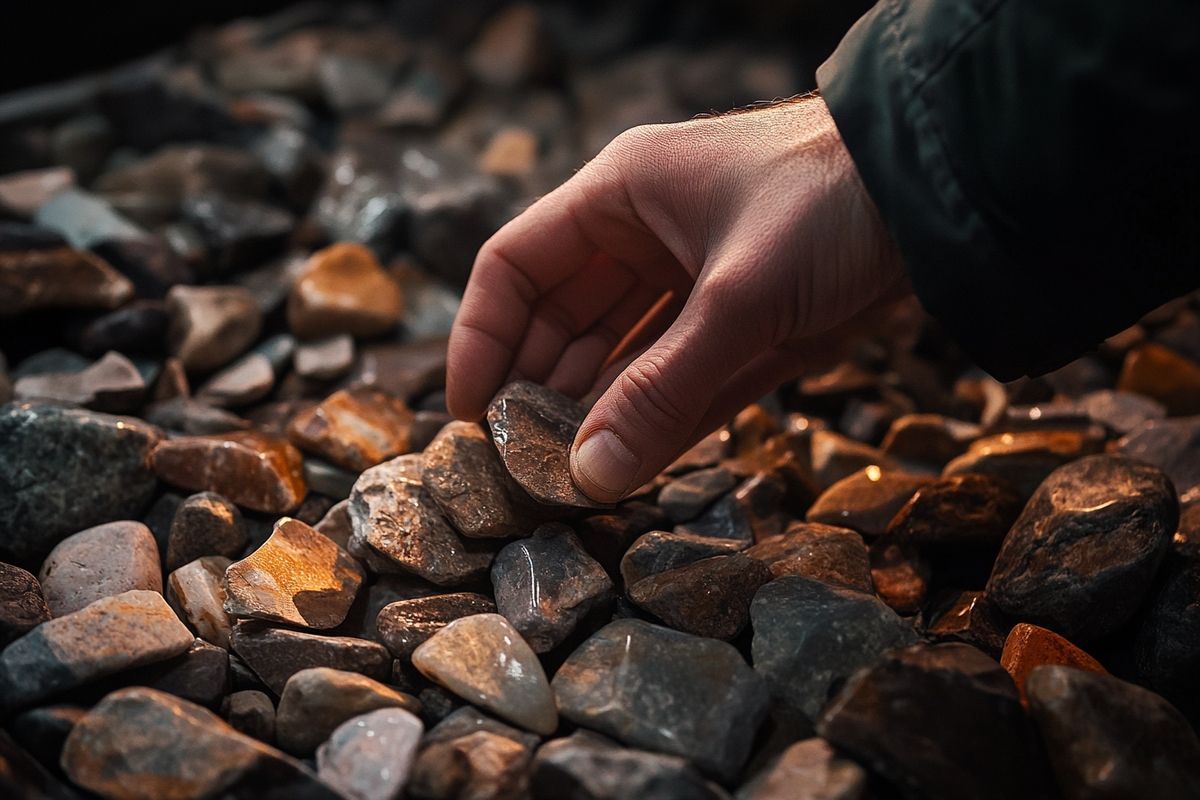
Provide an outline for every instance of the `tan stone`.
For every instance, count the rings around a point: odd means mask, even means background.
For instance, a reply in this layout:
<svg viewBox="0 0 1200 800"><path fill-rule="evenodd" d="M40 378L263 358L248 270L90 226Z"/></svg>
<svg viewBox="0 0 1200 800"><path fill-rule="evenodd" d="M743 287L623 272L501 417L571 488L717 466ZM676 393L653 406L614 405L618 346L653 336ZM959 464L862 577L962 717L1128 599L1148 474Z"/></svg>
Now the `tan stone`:
<svg viewBox="0 0 1200 800"><path fill-rule="evenodd" d="M369 249L356 243L339 243L313 253L293 285L288 298L287 315L289 326L295 335L302 338L317 338L342 333L363 337L378 335L393 327L402 317L403 298L399 287L387 275Z"/></svg>

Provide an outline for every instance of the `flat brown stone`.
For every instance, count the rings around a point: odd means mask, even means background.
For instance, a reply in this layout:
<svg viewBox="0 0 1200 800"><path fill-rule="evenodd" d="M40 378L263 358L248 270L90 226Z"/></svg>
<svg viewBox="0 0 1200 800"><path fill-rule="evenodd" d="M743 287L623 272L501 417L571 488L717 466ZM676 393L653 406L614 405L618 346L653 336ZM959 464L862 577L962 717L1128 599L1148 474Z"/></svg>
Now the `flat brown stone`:
<svg viewBox="0 0 1200 800"><path fill-rule="evenodd" d="M1023 499L1027 499L1047 476L1058 467L1070 461L1103 450L1103 441L1080 431L1037 430L997 434L976 440L965 453L948 463L943 470L944 477L970 473L976 473L999 479L1011 485Z"/></svg>
<svg viewBox="0 0 1200 800"><path fill-rule="evenodd" d="M1036 667L1047 665L1058 665L1091 671L1100 674L1108 674L1106 669L1092 656L1053 631L1028 623L1019 623L1008 633L999 662L1011 676L1017 688L1022 704L1028 706L1028 698L1026 692L1026 680Z"/></svg>
<svg viewBox="0 0 1200 800"><path fill-rule="evenodd" d="M930 575L930 568L927 562L911 549L892 544L879 543L870 550L871 576L876 593L887 605L900 614L913 614L920 610L927 594Z"/></svg>
<svg viewBox="0 0 1200 800"><path fill-rule="evenodd" d="M337 465L357 473L410 451L409 431L413 418L412 412L402 400L367 387L337 391L317 405L294 416L288 426L288 437L301 449L318 455Z"/></svg>
<svg viewBox="0 0 1200 800"><path fill-rule="evenodd" d="M891 425L880 447L884 453L894 458L941 466L965 451L973 440L982 435L982 427L976 424L936 414L909 414L896 419Z"/></svg>
<svg viewBox="0 0 1200 800"><path fill-rule="evenodd" d="M861 536L854 531L844 528L816 523L795 523L782 534L765 539L746 550L745 554L764 563L775 578L790 575L813 578L828 583L867 592L873 589L868 550Z"/></svg>
<svg viewBox="0 0 1200 800"><path fill-rule="evenodd" d="M898 468L894 460L877 449L834 432L826 430L815 430L811 436L811 470L813 478L820 489L827 489L840 480L870 466L876 466L883 470L893 470Z"/></svg>
<svg viewBox="0 0 1200 800"><path fill-rule="evenodd" d="M277 741L281 749L296 755L310 755L340 725L353 717L383 708L399 708L414 714L420 712L420 704L415 698L358 673L322 667L300 670L290 677L280 698L276 718Z"/></svg>
<svg viewBox="0 0 1200 800"><path fill-rule="evenodd" d="M297 373L308 379L325 381L334 379L346 373L353 364L355 354L354 339L348 334L338 334L329 337L299 344L294 355L294 365Z"/></svg>
<svg viewBox="0 0 1200 800"><path fill-rule="evenodd" d="M344 620L364 578L362 570L351 556L331 540L300 521L286 517L276 522L273 532L266 542L244 559L230 565L226 571L227 596L225 608L232 615L285 623L315 629L334 628Z"/></svg>
<svg viewBox="0 0 1200 800"><path fill-rule="evenodd" d="M884 470L873 464L837 482L820 495L806 514L807 521L849 528L869 537L881 536L895 514L919 488L928 482L928 478L893 470Z"/></svg>
<svg viewBox="0 0 1200 800"><path fill-rule="evenodd" d="M249 540L240 512L235 505L220 495L208 491L188 496L177 508L172 518L168 538L166 560L167 571L171 571L204 556L222 556L228 559L237 558L245 549Z"/></svg>
<svg viewBox="0 0 1200 800"><path fill-rule="evenodd" d="M750 605L757 590L772 579L771 570L762 562L739 553L726 556L714 556L644 578L627 589L630 600L641 608L655 615L670 627L692 634L720 639L733 639L750 621Z"/></svg>
<svg viewBox="0 0 1200 800"><path fill-rule="evenodd" d="M101 258L91 253L66 247L0 252L0 317L30 310L46 308L91 308L114 309L133 297L134 288L131 282Z"/></svg>
<svg viewBox="0 0 1200 800"><path fill-rule="evenodd" d="M220 556L205 556L188 563L170 573L167 583L167 598L181 619L187 623L200 638L225 649L229 650L232 622L224 607L226 597L225 572L230 563L230 559Z"/></svg>
<svg viewBox="0 0 1200 800"><path fill-rule="evenodd" d="M62 616L79 610L98 599L137 589L162 593L162 576L158 547L150 530L143 523L132 521L118 521L90 528L66 538L54 548L43 563L39 577L49 607L54 616Z"/></svg>
<svg viewBox="0 0 1200 800"><path fill-rule="evenodd" d="M281 695L289 678L301 670L314 667L325 667L362 674L377 681L384 681L390 676L392 657L385 647L379 643L353 637L331 636L268 626L258 621L243 621L235 625L231 638L232 649L275 695Z"/></svg>
<svg viewBox="0 0 1200 800"><path fill-rule="evenodd" d="M170 318L168 337L171 352L190 371L207 371L224 365L243 352L257 339L262 323L262 313L252 294L245 288L234 286L206 286L200 287L176 285L167 294L167 305Z"/></svg>
<svg viewBox="0 0 1200 800"><path fill-rule="evenodd" d="M281 514L298 507L307 492L302 470L302 457L288 441L251 431L234 431L225 434L181 437L160 442L153 452L152 460L155 473L165 482L193 491L211 491L224 496L239 506L268 513Z"/></svg>
<svg viewBox="0 0 1200 800"><path fill-rule="evenodd" d="M526 381L517 381L502 388L494 398L487 412L487 420L502 460L513 478L535 499L546 504L593 508L605 507L584 495L573 483L569 466L569 454L575 435L585 416L585 410L583 406L552 390Z"/></svg>
<svg viewBox="0 0 1200 800"><path fill-rule="evenodd" d="M403 298L399 286L389 278L369 249L357 243L339 243L313 253L292 286L287 305L288 324L294 334L302 338L316 338L345 333L360 337L376 336L393 327L400 320L403 309Z"/></svg>

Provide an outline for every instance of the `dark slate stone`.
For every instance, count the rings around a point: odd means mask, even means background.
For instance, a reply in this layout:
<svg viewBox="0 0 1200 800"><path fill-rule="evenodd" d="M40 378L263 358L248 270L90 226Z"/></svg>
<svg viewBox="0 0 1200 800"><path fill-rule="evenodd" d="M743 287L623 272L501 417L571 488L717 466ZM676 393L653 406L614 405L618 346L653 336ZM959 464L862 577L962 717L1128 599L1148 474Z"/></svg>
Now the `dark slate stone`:
<svg viewBox="0 0 1200 800"><path fill-rule="evenodd" d="M292 215L285 211L259 202L233 199L216 194L204 194L186 198L182 205L182 217L199 231L208 248L210 267L215 274L222 275L247 267L257 266L282 250L295 224Z"/></svg>
<svg viewBox="0 0 1200 800"><path fill-rule="evenodd" d="M108 521L137 517L152 497L157 482L149 464L149 454L162 435L157 429L137 419L33 403L14 403L0 409L0 502L0 528L8 533L0 542L0 557L29 565L39 560L64 536Z"/></svg>
<svg viewBox="0 0 1200 800"><path fill-rule="evenodd" d="M1116 452L1154 465L1163 470L1172 481L1180 495L1185 495L1194 487L1200 484L1200 458L1195 457L1200 447L1200 415L1188 417L1148 421L1132 431L1117 443Z"/></svg>
<svg viewBox="0 0 1200 800"><path fill-rule="evenodd" d="M1074 641L1087 641L1111 632L1129 620L1150 588L1150 583L1168 549L1178 521L1179 504L1170 480L1157 468L1119 456L1101 455L1081 459L1056 470L1036 491L1003 543L987 586L990 599L1002 611L1054 630Z"/></svg>
<svg viewBox="0 0 1200 800"><path fill-rule="evenodd" d="M168 320L165 304L154 300L139 300L105 314L89 322L80 335L80 348L86 355L97 357L112 349L124 353L140 353L159 354L165 351Z"/></svg>
<svg viewBox="0 0 1200 800"><path fill-rule="evenodd" d="M696 517L716 499L733 488L737 480L731 471L721 466L717 466L692 472L673 480L664 486L658 495L657 502L673 522L678 523L685 522Z"/></svg>
<svg viewBox="0 0 1200 800"><path fill-rule="evenodd" d="M745 548L746 542L738 540L726 540L692 534L674 533L662 531L652 531L639 537L621 559L621 576L628 588L642 579L704 559L739 552Z"/></svg>
<svg viewBox="0 0 1200 800"><path fill-rule="evenodd" d="M496 612L495 604L486 596L469 592L461 592L400 600L386 605L379 611L375 625L379 639L397 659L407 659L411 657L413 650L448 623L461 617Z"/></svg>
<svg viewBox="0 0 1200 800"><path fill-rule="evenodd" d="M765 681L748 667L737 650L727 643L686 634L636 620L620 620L606 626L580 646L561 667L552 681L561 714L576 724L611 735L628 745L683 756L707 773L728 781L737 774L749 754L755 734L768 713L769 694Z"/></svg>
<svg viewBox="0 0 1200 800"><path fill-rule="evenodd" d="M326 667L363 674L378 681L386 681L390 674L392 657L385 647L379 643L351 637L338 637L264 626L259 623L242 621L235 625L231 638L232 649L276 695L280 695L289 678L300 670L313 667Z"/></svg>
<svg viewBox="0 0 1200 800"><path fill-rule="evenodd" d="M631 601L673 628L697 635L729 640L737 636L749 622L751 602L759 588L772 579L770 569L760 561L738 553L707 558L649 576L628 587L627 592Z"/></svg>

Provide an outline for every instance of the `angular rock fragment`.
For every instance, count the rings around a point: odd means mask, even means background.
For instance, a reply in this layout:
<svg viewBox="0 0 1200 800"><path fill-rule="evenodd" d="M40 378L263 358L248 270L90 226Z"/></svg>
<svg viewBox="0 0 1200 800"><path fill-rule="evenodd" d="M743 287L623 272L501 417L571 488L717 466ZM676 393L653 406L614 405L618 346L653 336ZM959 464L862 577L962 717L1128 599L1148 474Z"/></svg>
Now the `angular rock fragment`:
<svg viewBox="0 0 1200 800"><path fill-rule="evenodd" d="M941 466L964 452L972 441L980 436L982 431L979 425L935 414L909 414L896 419L891 425L881 445L882 451L892 458Z"/></svg>
<svg viewBox="0 0 1200 800"><path fill-rule="evenodd" d="M230 565L226 571L227 596L225 606L227 612L236 617L249 617L316 629L334 628L344 620L364 579L362 569L349 554L329 539L298 520L285 517L276 522L272 533L265 543L244 559Z"/></svg>
<svg viewBox="0 0 1200 800"><path fill-rule="evenodd" d="M467 540L457 534L444 519L422 484L420 455L409 455L396 458L365 471L360 477L351 494L349 509L354 531L351 541L351 551L362 546L373 569L405 571L442 586L457 585L485 575L493 559L493 545L481 540Z"/></svg>
<svg viewBox="0 0 1200 800"><path fill-rule="evenodd" d="M133 286L130 281L101 258L89 252L65 247L41 249L0 250L0 317L43 308L91 308L114 309L133 297Z"/></svg>
<svg viewBox="0 0 1200 800"><path fill-rule="evenodd" d="M642 579L698 561L716 556L729 555L745 550L745 541L720 539L692 534L652 531L638 538L621 559L620 572L626 587L631 587Z"/></svg>
<svg viewBox="0 0 1200 800"><path fill-rule="evenodd" d="M271 698L265 693L255 690L244 690L234 692L227 696L222 705L221 714L228 724L236 730L267 744L273 743L275 739L275 728L276 710Z"/></svg>
<svg viewBox="0 0 1200 800"><path fill-rule="evenodd" d="M527 729L543 734L553 733L558 723L554 696L537 657L513 627L500 614L481 614L454 620L442 628L417 648L412 656L413 665L423 674L463 698Z"/></svg>
<svg viewBox="0 0 1200 800"><path fill-rule="evenodd" d="M733 488L736 484L736 479L732 472L725 468L720 466L694 471L673 480L662 488L658 496L657 502L673 522L680 523L694 518L719 497Z"/></svg>
<svg viewBox="0 0 1200 800"><path fill-rule="evenodd" d="M556 523L540 526L532 537L515 541L502 548L492 564L491 575L498 610L514 627L536 652L547 652L565 640L588 614L613 600L613 584L603 567L584 551L579 539L568 526Z"/></svg>
<svg viewBox="0 0 1200 800"><path fill-rule="evenodd" d="M1064 796L1070 800L1089 798L1148 797L1189 797L1200 783L1200 740L1182 715L1162 698L1142 688L1110 676L1066 666L1037 667L1026 680L1030 710L1045 743L1046 750Z"/></svg>
<svg viewBox="0 0 1200 800"><path fill-rule="evenodd" d="M998 611L988 599L986 592L975 591L954 592L931 611L925 635L936 641L958 641L973 645L994 658L999 658L1012 622Z"/></svg>
<svg viewBox="0 0 1200 800"><path fill-rule="evenodd" d="M337 465L359 473L393 457L410 452L409 430L414 416L404 401L368 388L336 391L315 407L298 413L288 425L288 437L301 449L314 453Z"/></svg>
<svg viewBox="0 0 1200 800"><path fill-rule="evenodd" d="M746 665L741 656L730 644L675 631L636 620L620 620L606 626L580 646L558 670L552 683L562 716L581 726L611 735L626 744L684 757L704 771L727 781L736 775L748 756L754 736L767 714L770 693L763 679Z"/></svg>
<svg viewBox="0 0 1200 800"><path fill-rule="evenodd" d="M759 775L737 793L736 800L856 800L867 796L867 773L862 767L850 760L837 755L827 742L819 738L810 738L792 744Z"/></svg>
<svg viewBox="0 0 1200 800"><path fill-rule="evenodd" d="M231 412L213 407L185 396L177 396L166 400L153 403L146 407L143 412L147 421L170 431L188 435L205 435L220 434L250 428L251 422Z"/></svg>
<svg viewBox="0 0 1200 800"><path fill-rule="evenodd" d="M281 695L276 717L276 738L280 748L295 755L311 755L340 725L353 717L380 709L393 708L416 714L421 708L416 699L360 674L335 669L319 667L301 670L290 677Z"/></svg>
<svg viewBox="0 0 1200 800"><path fill-rule="evenodd" d="M193 491L210 491L222 495L238 505L253 510L276 514L287 513L299 505L307 491L303 476L301 456L288 441L252 431L232 431L227 433L202 436L189 436L163 441L153 452L153 467L158 476L167 483Z"/></svg>
<svg viewBox="0 0 1200 800"><path fill-rule="evenodd" d="M200 387L196 396L199 401L223 408L241 407L259 401L268 395L274 387L277 374L281 373L290 360L294 342L289 336L276 336L268 340L217 373Z"/></svg>
<svg viewBox="0 0 1200 800"><path fill-rule="evenodd" d="M1023 704L1028 705L1026 682L1031 673L1040 666L1056 665L1091 671L1100 674L1108 674L1103 666L1091 656L1064 638L1050 630L1026 623L1019 623L1009 632L999 661L1012 678Z"/></svg>
<svg viewBox="0 0 1200 800"><path fill-rule="evenodd" d="M627 587L627 594L635 605L653 614L672 628L696 635L728 640L737 636L749 621L751 602L759 588L773 578L770 569L760 561L740 553L707 558L647 577Z"/></svg>
<svg viewBox="0 0 1200 800"><path fill-rule="evenodd" d="M424 728L420 720L406 710L389 708L373 711L348 720L336 729L316 753L318 774L322 781L352 800L395 800L401 796L410 774Z"/></svg>
<svg viewBox="0 0 1200 800"><path fill-rule="evenodd" d="M1029 498L1041 482L1055 469L1070 461L1099 452L1102 448L1102 440L1095 439L1082 432L1049 430L997 434L976 440L965 453L948 463L943 470L944 478L969 473L982 474L1002 481L1012 486L1023 499Z"/></svg>
<svg viewBox="0 0 1200 800"><path fill-rule="evenodd" d="M167 599L183 621L187 623L200 638L224 649L229 650L232 622L225 609L226 595L225 572L231 561L224 556L205 556L188 563L171 572L167 582Z"/></svg>
<svg viewBox="0 0 1200 800"><path fill-rule="evenodd" d="M48 767L57 766L66 739L72 729L87 712L84 708L74 705L62 704L29 709L13 717L9 727L15 739L25 750L42 764ZM4 787L3 781L0 781L0 787Z"/></svg>
<svg viewBox="0 0 1200 800"><path fill-rule="evenodd" d="M339 796L300 763L230 727L212 713L200 707L153 689L134 687L114 692L103 700L76 725L67 740L62 757L63 768L74 783L106 797L163 798L165 786L172 797L230 796L253 796L272 799L335 800Z"/></svg>
<svg viewBox="0 0 1200 800"><path fill-rule="evenodd" d="M99 411L120 413L134 410L139 406L146 391L146 382L133 363L120 353L110 352L86 369L76 372L46 373L21 377L15 383L13 389L14 398L18 400L37 400L83 406Z"/></svg>
<svg viewBox="0 0 1200 800"><path fill-rule="evenodd" d="M821 490L827 489L840 480L871 466L887 471L899 469L894 460L877 449L831 431L815 430L811 437L811 454L812 476Z"/></svg>
<svg viewBox="0 0 1200 800"><path fill-rule="evenodd" d="M174 658L114 676L99 685L101 689L119 688L125 685L140 685L159 690L191 702L214 709L219 707L223 699L230 692L231 678L229 653L224 649L197 638L183 654Z"/></svg>
<svg viewBox="0 0 1200 800"><path fill-rule="evenodd" d="M795 523L782 534L764 539L746 550L745 555L764 563L775 578L790 575L811 578L830 584L870 593L873 588L868 550L860 535L850 529L816 523Z"/></svg>
<svg viewBox="0 0 1200 800"><path fill-rule="evenodd" d="M103 598L80 610L44 623L10 644L0 655L0 704L8 708L34 704L43 699L114 673L181 655L192 645L193 637L158 593L144 590L135 590Z"/></svg>
<svg viewBox="0 0 1200 800"><path fill-rule="evenodd" d="M919 554L909 548L884 543L873 547L869 550L872 583L878 596L891 608L901 614L913 614L919 611L925 600L930 578L930 565Z"/></svg>
<svg viewBox="0 0 1200 800"><path fill-rule="evenodd" d="M48 607L38 580L29 572L13 565L0 562L0 650L19 637L51 618L51 613Z"/></svg>
<svg viewBox="0 0 1200 800"><path fill-rule="evenodd" d="M471 798L475 800L513 800L527 795L529 762L532 756L532 747L518 740L487 730L481 730L446 740L432 740L437 731L436 727L430 734L412 767L407 794L416 800L439 800L443 798Z"/></svg>
<svg viewBox="0 0 1200 800"><path fill-rule="evenodd" d="M152 498L156 483L150 464L150 453L163 434L157 429L137 419L34 403L13 403L0 409L0 504L0 528L7 533L0 540L0 557L29 565L37 563L65 535L111 520L137 517Z"/></svg>
<svg viewBox="0 0 1200 800"><path fill-rule="evenodd" d="M158 548L152 533L143 523L131 521L118 521L90 528L66 538L54 548L43 563L39 576L46 602L54 616L59 617L79 610L98 599L117 595L130 590L147 590L161 594L163 587Z"/></svg>
<svg viewBox="0 0 1200 800"><path fill-rule="evenodd" d="M355 351L353 338L348 334L338 334L328 337L298 344L294 357L294 365L298 374L305 378L323 381L332 380L348 372L353 364Z"/></svg>
<svg viewBox="0 0 1200 800"><path fill-rule="evenodd" d="M1127 621L1140 604L1167 550L1178 521L1178 502L1168 477L1154 467L1117 456L1100 455L1081 459L1058 469L1038 488L1003 543L988 584L988 595L999 609L1027 621L1041 624L1075 640L1086 641L1111 632Z"/></svg>
<svg viewBox="0 0 1200 800"><path fill-rule="evenodd" d="M877 537L883 534L894 515L927 482L927 478L895 470L883 470L871 465L837 482L823 492L811 506L805 517L808 522L839 526L852 529L867 537Z"/></svg>
<svg viewBox="0 0 1200 800"><path fill-rule="evenodd" d="M578 731L568 737L548 742L538 750L531 767L531 793L534 800L553 800L568 797L584 800L618 800L637 797L647 800L721 800L727 795L706 781L684 758L622 747L602 736L586 731Z"/></svg>
<svg viewBox="0 0 1200 800"><path fill-rule="evenodd" d="M240 510L221 495L210 492L202 492L187 497L177 508L171 521L166 554L166 566L168 571L173 571L199 558L207 556L220 556L228 559L235 558L243 552L249 541Z"/></svg>
<svg viewBox="0 0 1200 800"><path fill-rule="evenodd" d="M243 352L255 341L261 328L262 314L252 294L240 286L209 286L197 287L176 285L167 294L167 304L170 321L168 336L171 353L178 358L188 371L207 371L224 365Z"/></svg>
<svg viewBox="0 0 1200 800"><path fill-rule="evenodd" d="M289 326L295 335L305 340L345 333L360 337L368 337L380 334L395 326L402 316L403 300L399 287L386 274L370 250L356 243L339 243L314 253L292 286L288 300L287 313Z"/></svg>
<svg viewBox="0 0 1200 800"><path fill-rule="evenodd" d="M888 542L913 545L919 548L939 548L962 549L976 547L996 547L1001 543L1023 508L1022 498L1011 487L986 475L967 473L933 481L919 488L896 514L887 526L886 534Z"/></svg>
<svg viewBox="0 0 1200 800"><path fill-rule="evenodd" d="M811 579L788 576L773 581L758 591L750 610L754 632L752 648L755 671L764 677L772 692L776 718L794 730L809 731L826 702L832 688L858 670L873 665L885 651L915 643L917 637L910 624L872 595L832 586Z"/></svg>
<svg viewBox="0 0 1200 800"><path fill-rule="evenodd" d="M517 381L506 386L498 392L488 409L487 418L496 447L504 464L517 483L536 500L545 504L592 508L604 507L584 495L573 483L569 465L569 454L576 433L585 416L585 410L581 405L554 391L526 381Z"/></svg>
<svg viewBox="0 0 1200 800"><path fill-rule="evenodd" d="M233 650L276 696L282 694L288 680L294 674L304 669L315 667L325 667L362 674L377 681L386 680L390 673L392 659L386 648L376 642L350 637L325 636L313 633L268 627L256 622L242 622L234 626L231 641Z"/></svg>
<svg viewBox="0 0 1200 800"><path fill-rule="evenodd" d="M508 538L529 533L536 524L536 514L531 510L532 500L512 479L502 463L495 447L478 424L455 421L445 425L424 450L422 481L428 493L458 532L470 538Z"/></svg>
<svg viewBox="0 0 1200 800"><path fill-rule="evenodd" d="M852 676L824 713L817 727L823 739L888 779L905 797L945 800L952 798L1050 798L1056 796L1033 726L1024 713L1011 679L996 662L968 644L952 643L928 646L918 645L886 654L876 665Z"/></svg>
<svg viewBox="0 0 1200 800"><path fill-rule="evenodd" d="M492 600L483 595L469 592L462 592L401 600L390 603L380 610L375 624L379 639L397 659L409 659L416 648L438 631L454 620L472 615L494 613L496 608Z"/></svg>

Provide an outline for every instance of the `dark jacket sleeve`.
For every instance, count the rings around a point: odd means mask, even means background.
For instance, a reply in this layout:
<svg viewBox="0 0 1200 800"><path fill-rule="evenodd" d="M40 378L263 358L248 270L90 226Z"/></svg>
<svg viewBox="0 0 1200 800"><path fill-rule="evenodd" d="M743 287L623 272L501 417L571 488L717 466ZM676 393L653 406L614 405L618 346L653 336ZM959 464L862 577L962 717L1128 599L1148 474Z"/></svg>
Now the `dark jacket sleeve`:
<svg viewBox="0 0 1200 800"><path fill-rule="evenodd" d="M854 26L817 74L820 89L866 185L902 251L918 298L980 365L1002 380L1051 370L1136 321L1145 312L1200 285L1200 1L1180 0L882 0Z"/></svg>

